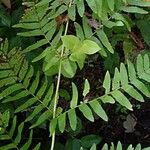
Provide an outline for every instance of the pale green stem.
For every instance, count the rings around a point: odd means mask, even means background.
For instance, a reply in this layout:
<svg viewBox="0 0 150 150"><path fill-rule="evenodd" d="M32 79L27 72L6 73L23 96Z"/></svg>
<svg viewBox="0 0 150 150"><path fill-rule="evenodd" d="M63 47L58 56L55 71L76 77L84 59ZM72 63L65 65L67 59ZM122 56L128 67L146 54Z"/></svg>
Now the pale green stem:
<svg viewBox="0 0 150 150"><path fill-rule="evenodd" d="M62 62L62 58L64 53L65 48L63 44L62 46L60 58L60 61L58 75L57 83L56 88L55 96L54 103L53 114L53 118L57 117L56 116L56 111L58 98L59 94L59 90L61 77ZM54 130L54 133L52 135L51 150L54 150L55 139L55 135L56 135ZM69 20L67 20L66 24L65 31L64 35L66 35L68 30L69 22ZM72 4L72 0L70 0L69 6L70 8Z"/></svg>

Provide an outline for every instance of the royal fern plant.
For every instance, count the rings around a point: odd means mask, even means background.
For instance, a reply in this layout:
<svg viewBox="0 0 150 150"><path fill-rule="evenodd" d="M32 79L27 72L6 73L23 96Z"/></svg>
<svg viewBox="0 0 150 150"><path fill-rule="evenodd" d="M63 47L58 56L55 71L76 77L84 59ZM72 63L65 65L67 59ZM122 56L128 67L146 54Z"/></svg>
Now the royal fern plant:
<svg viewBox="0 0 150 150"><path fill-rule="evenodd" d="M142 0L55 0L43 0L34 2L33 1L21 3L25 6L24 14L17 25L12 26L18 30L17 35L28 39L34 38L35 42L29 45L25 48L17 48L9 49L9 41L6 39L2 42L0 50L0 101L1 105L8 104L13 106L12 110L9 106L6 111L0 113L0 150L18 149L25 150L31 149L39 150L41 143L32 143L32 139L34 130L39 129L41 125L46 124L49 129L49 136L52 137L50 149L54 150L56 134L56 130L62 134L68 125L74 132L77 128L78 117L77 114L80 113L89 121L94 122L95 118L95 114L105 121L108 121L107 112L103 109L103 105L119 103L123 107L133 112L133 107L131 98L136 101L144 102L145 97L150 98L149 84L150 82L150 58L148 54L139 54L134 62L127 60L118 67L116 67L113 74L108 71L105 74L101 89L104 91L102 95L96 97L89 101L83 100L78 96L81 92L84 98L90 91L90 82L85 79L83 91L79 91L78 87L72 82L72 91L68 109L64 109L58 105L60 96L60 87L61 77L70 78L74 77L78 69L82 70L86 62L90 55L97 54L104 60L109 54L114 54L116 50L115 46L111 42L111 34L113 30L123 28L125 33L131 32L131 28L135 25L131 22L130 15L137 14L145 15L149 13L150 2ZM106 143L102 149L103 150L109 149L113 150L123 150L120 141L116 147L112 144L110 148ZM29 129L31 133L26 137L22 136L24 124L30 125ZM19 126L17 123L17 115L25 113L25 118ZM34 58L30 61L27 56L34 53ZM93 143L91 150L96 150L96 144ZM131 144L126 150L132 150L134 149ZM135 150L141 150L141 145L138 145ZM90 14L87 9L91 12Z"/></svg>

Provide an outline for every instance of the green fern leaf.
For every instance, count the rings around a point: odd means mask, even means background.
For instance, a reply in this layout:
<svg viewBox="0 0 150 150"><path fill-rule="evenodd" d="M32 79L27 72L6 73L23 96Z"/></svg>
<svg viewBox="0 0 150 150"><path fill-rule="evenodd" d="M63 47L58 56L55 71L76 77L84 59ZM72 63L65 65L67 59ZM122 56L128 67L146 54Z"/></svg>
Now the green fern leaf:
<svg viewBox="0 0 150 150"><path fill-rule="evenodd" d="M72 5L72 6L68 8L68 17L73 21L75 21L76 17L76 10L75 5Z"/></svg>
<svg viewBox="0 0 150 150"><path fill-rule="evenodd" d="M43 115L40 115L35 124L30 127L31 129L36 127L40 125L44 122L49 118L52 118L52 112L48 112L50 111L48 110L43 113L41 114Z"/></svg>
<svg viewBox="0 0 150 150"><path fill-rule="evenodd" d="M127 85L128 83L128 76L126 68L124 64L122 63L121 62L120 69L120 74L121 84L123 85Z"/></svg>
<svg viewBox="0 0 150 150"><path fill-rule="evenodd" d="M49 129L50 135L51 136L55 131L58 119L56 118L55 118L51 120Z"/></svg>
<svg viewBox="0 0 150 150"><path fill-rule="evenodd" d="M25 121L30 121L40 114L40 116L44 115L48 110L49 117L44 117L43 121L39 123L37 124L39 124L51 118L52 112L52 108L50 108L53 92L53 87L54 86L50 87L46 78L45 79L44 81L39 79L41 79L38 70L36 74L32 66L28 64L24 56L21 52L14 49L7 53L9 54L3 52L3 50L1 51L6 57L9 60L0 65L0 68L3 68L3 69L0 70L0 75L2 72L2 78L0 78L1 82L1 86L3 89L1 93L0 94L0 100L4 103L10 102L14 102L18 103L16 110L15 108L15 113L21 112L22 111L26 111L30 110L29 116L27 117ZM6 69L1 66L5 65L5 66L9 66ZM42 86L39 88L41 84L42 82Z"/></svg>
<svg viewBox="0 0 150 150"><path fill-rule="evenodd" d="M83 30L81 26L79 26L81 25L75 22L74 24L75 26L77 38L78 36L82 42L85 38Z"/></svg>
<svg viewBox="0 0 150 150"><path fill-rule="evenodd" d="M88 80L86 79L84 83L83 96L85 97L90 91L90 85Z"/></svg>
<svg viewBox="0 0 150 150"><path fill-rule="evenodd" d="M83 17L85 11L85 7L84 0L78 0L76 1L77 7L77 9L80 16Z"/></svg>
<svg viewBox="0 0 150 150"><path fill-rule="evenodd" d="M77 106L78 100L78 93L76 85L73 83L72 84L72 99L70 104L70 108L75 108Z"/></svg>
<svg viewBox="0 0 150 150"><path fill-rule="evenodd" d="M119 89L120 85L120 81L121 79L120 74L118 68L115 68L114 79L113 77L112 86L112 90L114 90Z"/></svg>
<svg viewBox="0 0 150 150"><path fill-rule="evenodd" d="M18 33L19 36L23 36L27 37L34 36L41 36L44 38L42 39L41 39L35 43L27 47L23 52L26 53L41 47L47 44L49 44L49 46L51 46L55 43L50 43L52 42L51 40L56 31L57 24L55 20L53 18L57 17L58 16L67 10L67 6L63 5L58 8L54 14L52 10L47 13L48 9L50 9L48 3L51 1L41 1L41 2L33 7L29 8L26 12L19 24L18 24L13 27L17 28L21 28L25 30L24 32Z"/></svg>
<svg viewBox="0 0 150 150"><path fill-rule="evenodd" d="M66 124L66 113L61 114L58 118L58 123L59 129L61 132L62 134L64 132Z"/></svg>
<svg viewBox="0 0 150 150"><path fill-rule="evenodd" d="M108 150L108 144L104 144L104 147L103 145L102 150Z"/></svg>
<svg viewBox="0 0 150 150"><path fill-rule="evenodd" d="M110 43L107 36L103 30L99 30L98 32L97 30L97 35L101 41L103 45L107 48L110 53L114 53L114 51L111 44Z"/></svg>
<svg viewBox="0 0 150 150"><path fill-rule="evenodd" d="M90 102L90 105L95 113L104 120L107 121L108 121L108 115L107 117L106 113L101 106L98 101L95 100L95 101Z"/></svg>
<svg viewBox="0 0 150 150"><path fill-rule="evenodd" d="M41 143L37 144L33 150L40 150L41 144L39 144Z"/></svg>
<svg viewBox="0 0 150 150"><path fill-rule="evenodd" d="M117 145L117 146L116 150L122 150L122 145L120 141L119 141Z"/></svg>
<svg viewBox="0 0 150 150"><path fill-rule="evenodd" d="M115 90L117 91L113 91L112 94L112 95L116 100L118 102L123 106L124 106L130 110L134 110L132 109L132 105L129 101L125 96L125 95L121 93L122 92Z"/></svg>
<svg viewBox="0 0 150 150"><path fill-rule="evenodd" d="M73 131L74 130L75 131L76 130L77 122L77 118L76 114L75 109L72 109L68 111L68 116L70 124L70 125Z"/></svg>
<svg viewBox="0 0 150 150"><path fill-rule="evenodd" d="M91 110L88 105L87 105L84 103L80 105L79 109L83 114L86 118L92 122L94 122L94 118Z"/></svg>
<svg viewBox="0 0 150 150"><path fill-rule="evenodd" d="M87 39L89 39L93 34L92 30L88 23L88 19L84 16L82 20L83 28L86 40Z"/></svg>
<svg viewBox="0 0 150 150"><path fill-rule="evenodd" d="M105 88L105 92L107 95L110 91L111 83L110 75L109 72L107 72L104 79L103 86Z"/></svg>
<svg viewBox="0 0 150 150"><path fill-rule="evenodd" d="M22 136L24 125L24 123L21 123L17 128L17 124L16 124L17 122L16 115L13 119L13 121L9 130L8 127L10 125L8 125L4 127L1 128L5 128L4 131L4 133L0 134L0 143L3 139L4 142L5 140L7 144L4 145L3 143L0 147L0 150L18 149L23 150L27 150L31 148L32 142L33 131L31 130L29 137L29 138L21 147L21 144L20 144L22 141ZM40 147L40 143L39 145L38 143L39 146L36 148L39 149ZM9 119L8 121L10 122Z"/></svg>
<svg viewBox="0 0 150 150"><path fill-rule="evenodd" d="M28 141L21 147L21 150L28 150L30 146L32 143L33 130L32 132L31 130Z"/></svg>

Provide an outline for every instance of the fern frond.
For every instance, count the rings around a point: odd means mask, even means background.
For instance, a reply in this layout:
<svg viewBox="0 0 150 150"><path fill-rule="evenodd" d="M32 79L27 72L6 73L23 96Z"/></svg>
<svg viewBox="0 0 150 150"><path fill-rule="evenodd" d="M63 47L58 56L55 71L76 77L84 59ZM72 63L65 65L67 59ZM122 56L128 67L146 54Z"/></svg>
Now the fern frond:
<svg viewBox="0 0 150 150"><path fill-rule="evenodd" d="M82 113L84 117L93 122L94 120L93 112L95 113L104 120L107 122L108 118L105 111L104 110L101 105L103 103L109 103L113 104L116 102L130 110L133 110L131 102L129 101L129 97L131 97L136 100L140 102L144 102L144 100L143 96L150 97L150 92L148 88L147 84L150 83L150 62L149 57L146 53L144 56L140 55L138 55L137 60L135 65L129 61L128 60L127 66L121 62L120 69L119 71L116 67L114 76L112 79L109 72L107 72L104 79L103 86L105 90L105 94L102 96L87 102L79 102L82 104L78 105L77 106L77 101L78 93L76 87L75 89L75 84L73 84L73 97L70 105L71 109L70 109L63 114L59 115L55 119L51 121L50 128L50 132L54 131L55 126L60 119L63 124L64 124L63 128L59 127L62 133L65 129L64 127L66 123L66 117L62 117L63 115L67 115L68 113L69 122L72 129L74 130L76 129L77 117L76 112L77 108ZM61 120L64 119L63 121Z"/></svg>
<svg viewBox="0 0 150 150"><path fill-rule="evenodd" d="M25 30L24 32L18 33L18 35L26 37L30 37L32 36L37 37L41 36L41 39L36 42L25 49L22 51L25 53L36 49L41 47L42 46L46 45L51 46L55 46L53 45L57 43L52 42L52 36L54 40L54 34L57 35L56 33L57 23L55 19L58 16L62 13L66 11L67 7L68 6L63 5L58 8L57 7L52 10L47 3L42 5L35 5L32 7L27 9L19 24L18 24L13 27L20 28L21 28ZM60 40L60 37L56 37L59 38Z"/></svg>
<svg viewBox="0 0 150 150"><path fill-rule="evenodd" d="M127 68L122 62L120 66L120 72L116 67L115 72L113 79L110 78L110 76L109 72L107 72L104 80L103 86L105 89L105 94L110 96L115 100L121 104L121 105L126 107L128 109L132 110L132 106L127 97L125 94L126 93L127 94L134 99L141 102L145 102L144 101L143 95L147 97L150 97L150 91L148 90L147 83L150 83L150 73L149 75L150 68L149 61L150 63L149 57L146 53L144 56L140 55L138 55L136 63L136 65L134 65L128 60L127 64ZM105 102L104 99L103 102Z"/></svg>
<svg viewBox="0 0 150 150"><path fill-rule="evenodd" d="M102 150L125 150L125 149L123 146L123 144L119 141L115 147L115 144L112 142L110 147L106 142L104 145L101 149ZM137 144L134 148L132 144L130 144L126 149L126 150L149 150L150 148L150 147L144 148L142 148L141 144ZM91 150L97 150L96 144L94 143L90 149Z"/></svg>
<svg viewBox="0 0 150 150"><path fill-rule="evenodd" d="M101 150L123 150L124 148L123 149L123 145L120 141L116 144L118 145L116 147L114 143L111 143L111 146L108 146L108 144L104 144L104 145ZM137 144L135 147L135 149L131 143L126 149L127 150L146 150L150 149L150 147L144 148L142 148L141 144ZM95 149L97 148L93 149L93 150L97 150Z"/></svg>
<svg viewBox="0 0 150 150"><path fill-rule="evenodd" d="M9 102L14 102L16 105L15 113L17 113L23 111L30 111L31 113L26 119L25 121L30 121L37 116L39 117L36 121L36 126L40 125L42 123L48 119L52 118L52 107L53 85L49 85L47 78L45 76L45 79L41 78L40 75L39 71L35 72L33 68L27 61L21 51L19 50L14 49L10 51L5 53L3 47L0 52L6 60L4 62L0 63L0 83L1 81L0 88L1 91L0 96L0 102L6 103Z"/></svg>
<svg viewBox="0 0 150 150"><path fill-rule="evenodd" d="M0 135L0 150L18 149L22 150L26 150L30 149L32 142L33 131L31 129L30 133L29 138L23 145L22 140L23 140L22 135L23 130L24 126L24 123L21 123L17 128L17 118L16 116L13 118L12 125L9 120L10 120L9 112L7 111L4 112L4 113L0 115L0 130L1 128ZM39 142L38 146L35 147L36 150L39 150L40 148L40 144ZM8 129L9 124L11 124L11 127ZM7 119L7 124L6 122ZM7 145L6 143L7 141ZM3 144L4 143L6 144Z"/></svg>

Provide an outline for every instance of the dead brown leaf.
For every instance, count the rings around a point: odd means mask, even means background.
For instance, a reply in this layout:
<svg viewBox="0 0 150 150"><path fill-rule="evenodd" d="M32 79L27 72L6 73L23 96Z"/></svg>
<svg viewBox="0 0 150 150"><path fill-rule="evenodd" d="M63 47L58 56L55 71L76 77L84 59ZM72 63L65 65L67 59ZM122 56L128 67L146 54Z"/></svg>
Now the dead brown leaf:
<svg viewBox="0 0 150 150"><path fill-rule="evenodd" d="M124 132L128 133L131 133L135 131L135 127L137 123L136 118L134 115L129 114L126 119L127 120L123 122L123 127L127 130Z"/></svg>

